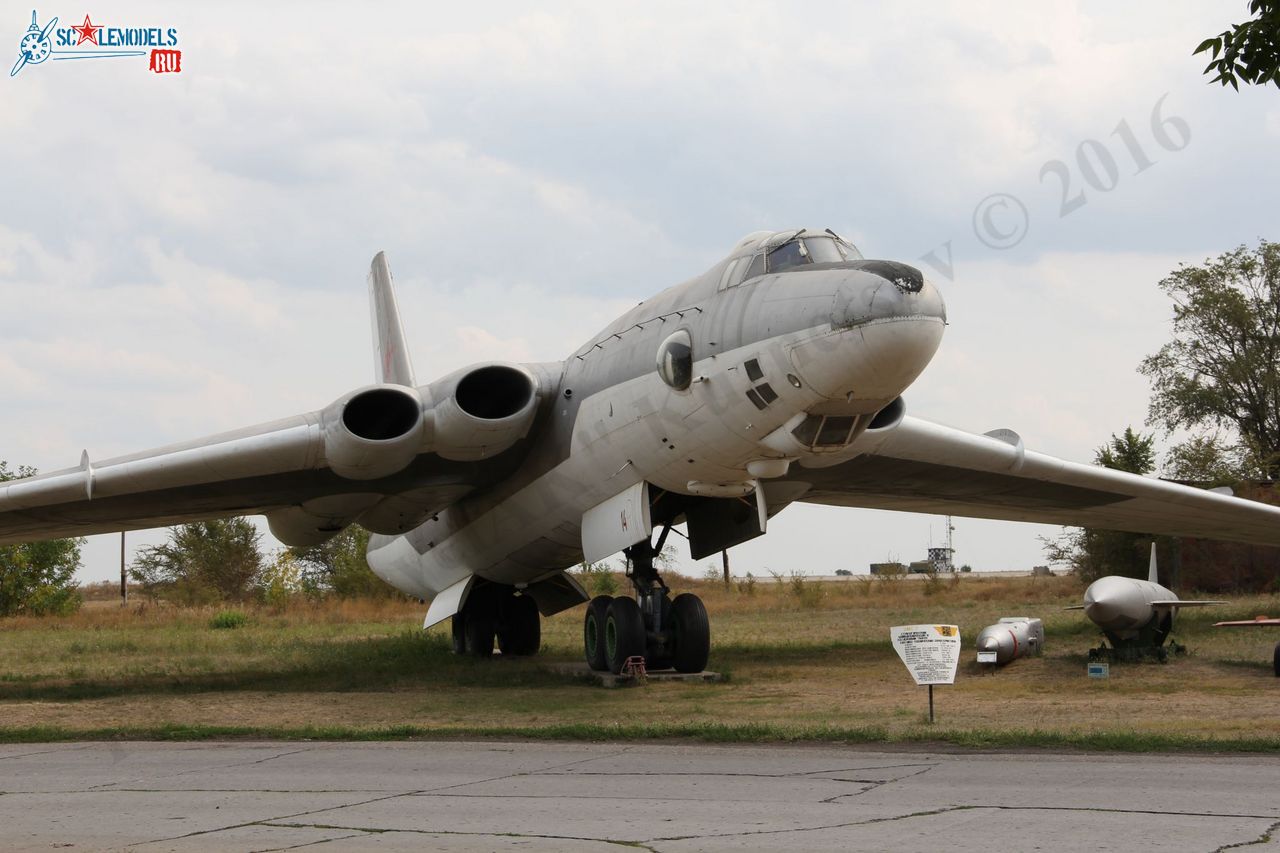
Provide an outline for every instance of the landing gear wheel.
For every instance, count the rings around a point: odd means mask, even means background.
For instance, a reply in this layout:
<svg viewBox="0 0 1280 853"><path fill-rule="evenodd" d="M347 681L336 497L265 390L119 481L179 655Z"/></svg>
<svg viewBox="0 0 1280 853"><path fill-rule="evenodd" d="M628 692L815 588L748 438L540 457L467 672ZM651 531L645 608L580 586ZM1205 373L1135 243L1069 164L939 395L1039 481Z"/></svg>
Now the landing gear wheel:
<svg viewBox="0 0 1280 853"><path fill-rule="evenodd" d="M495 627L492 617L485 613L475 613L467 616L464 620L464 642L466 654L473 657L486 658L491 657L494 649Z"/></svg>
<svg viewBox="0 0 1280 853"><path fill-rule="evenodd" d="M672 662L676 671L684 673L702 672L705 668L709 657L710 641L709 620L704 605L696 595L686 593L675 597L671 608L674 648L672 655Z"/></svg>
<svg viewBox="0 0 1280 853"><path fill-rule="evenodd" d="M465 618L462 613L458 613L451 617L451 641L453 654L458 655L463 655L466 651L465 626Z"/></svg>
<svg viewBox="0 0 1280 853"><path fill-rule="evenodd" d="M605 629L605 653L609 670L615 674L620 674L627 659L634 656L643 656L645 652L645 627L639 606L635 600L630 598L615 598L609 604L606 612Z"/></svg>
<svg viewBox="0 0 1280 853"><path fill-rule="evenodd" d="M1273 660L1273 668L1276 677L1280 678L1280 643L1277 643L1274 653Z"/></svg>
<svg viewBox="0 0 1280 853"><path fill-rule="evenodd" d="M540 616L536 603L528 594L506 596L501 605L497 630L497 639L498 647L504 655L527 656L536 654L540 647Z"/></svg>
<svg viewBox="0 0 1280 853"><path fill-rule="evenodd" d="M606 651L605 628L608 608L613 599L605 594L594 598L589 602L584 620L584 646L586 660L590 669L596 671L603 671L609 668Z"/></svg>

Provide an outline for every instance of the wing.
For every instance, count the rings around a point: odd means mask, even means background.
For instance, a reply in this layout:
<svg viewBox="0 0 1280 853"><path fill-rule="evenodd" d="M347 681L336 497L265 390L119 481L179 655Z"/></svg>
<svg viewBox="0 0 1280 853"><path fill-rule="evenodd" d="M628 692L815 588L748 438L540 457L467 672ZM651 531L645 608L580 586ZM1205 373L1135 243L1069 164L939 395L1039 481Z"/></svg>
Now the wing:
<svg viewBox="0 0 1280 853"><path fill-rule="evenodd" d="M334 440L334 423L341 423L340 412L365 390L314 413L93 464L85 455L80 467L0 484L0 544L153 527L230 515L265 514L281 541L303 545L322 541L357 519L377 533L404 532L467 494L507 477L523 459L526 442L486 459L458 461L443 458L422 441L420 424L411 451L392 463L394 471L367 467L351 468L349 448Z"/></svg>
<svg viewBox="0 0 1280 853"><path fill-rule="evenodd" d="M909 416L882 435L863 434L854 449L866 448L861 455L829 467L809 468L793 466L786 479L808 488L799 499L812 503L1056 524L1230 540L1263 545L1280 545L1280 508L1156 479L1068 461L1024 449L1021 438L1006 429L981 436Z"/></svg>
<svg viewBox="0 0 1280 853"><path fill-rule="evenodd" d="M1189 600L1173 599L1171 600L1159 600L1150 602L1151 607L1168 607L1173 608L1215 606L1226 604L1229 602L1216 600Z"/></svg>
<svg viewBox="0 0 1280 853"><path fill-rule="evenodd" d="M1273 626L1280 627L1280 618L1273 618L1259 617L1252 620L1226 621L1214 623L1214 627L1243 627L1247 626L1268 627Z"/></svg>
<svg viewBox="0 0 1280 853"><path fill-rule="evenodd" d="M0 484L0 544L135 529L238 514L266 514L274 534L287 544L306 545L322 542L356 519L377 533L402 533L471 492L508 478L524 459L530 430L554 387L553 366L484 365L459 371L416 389L386 260L380 252L374 259L369 276L379 383L351 392L320 411L97 463L84 454L79 467ZM470 413L454 392L465 379L475 395L489 400L505 393L500 406L508 414L500 418Z"/></svg>

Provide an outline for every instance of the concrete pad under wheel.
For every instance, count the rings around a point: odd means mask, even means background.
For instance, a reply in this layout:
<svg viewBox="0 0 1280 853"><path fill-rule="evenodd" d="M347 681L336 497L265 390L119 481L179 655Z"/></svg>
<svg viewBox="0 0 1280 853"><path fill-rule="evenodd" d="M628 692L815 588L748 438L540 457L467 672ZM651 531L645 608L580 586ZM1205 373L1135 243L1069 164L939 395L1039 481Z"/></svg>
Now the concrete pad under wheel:
<svg viewBox="0 0 1280 853"><path fill-rule="evenodd" d="M592 670L584 661L570 663L544 663L544 668L553 673L572 676L591 681L605 687L616 687L631 686L638 683L638 678L630 675L616 675L610 672ZM708 683L719 682L724 679L721 673L710 671L703 671L695 673L684 673L668 670L649 670L645 678L650 682L704 682Z"/></svg>

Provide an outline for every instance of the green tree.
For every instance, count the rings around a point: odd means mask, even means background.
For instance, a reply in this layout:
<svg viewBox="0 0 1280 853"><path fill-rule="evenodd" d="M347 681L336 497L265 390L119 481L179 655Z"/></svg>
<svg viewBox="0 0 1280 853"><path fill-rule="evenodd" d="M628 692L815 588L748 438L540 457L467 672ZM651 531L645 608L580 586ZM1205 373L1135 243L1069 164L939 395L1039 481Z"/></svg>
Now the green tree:
<svg viewBox="0 0 1280 853"><path fill-rule="evenodd" d="M1096 449L1095 456L1095 464L1112 469L1140 475L1149 473L1155 469L1154 434L1140 435L1129 425L1121 436L1112 435L1108 443Z"/></svg>
<svg viewBox="0 0 1280 853"><path fill-rule="evenodd" d="M83 539L59 539L13 545L0 546L0 616L27 614L36 615L69 613L79 608L81 601L73 576L79 568ZM21 466L12 472L5 461L0 460L0 482L32 476L38 472L33 468Z"/></svg>
<svg viewBox="0 0 1280 853"><path fill-rule="evenodd" d="M394 597L400 593L375 575L367 563L367 550L370 533L361 526L353 524L344 529L341 533L318 546L290 548L288 552L300 563L303 589L310 595L332 594L341 597Z"/></svg>
<svg viewBox="0 0 1280 853"><path fill-rule="evenodd" d="M243 516L234 518L197 522L170 528L169 543L141 548L130 569L130 576L142 585L148 596L168 598L186 604L199 604L222 600L244 601L255 596L263 569L263 560L259 547L261 537L255 526Z"/></svg>
<svg viewBox="0 0 1280 853"><path fill-rule="evenodd" d="M1232 26L1216 37L1206 39L1193 51L1193 55L1209 53L1212 59L1202 73L1216 75L1211 81L1238 90L1240 81L1250 84L1263 85L1272 83L1280 87L1280 4L1271 0L1251 0L1248 7L1252 19Z"/></svg>
<svg viewBox="0 0 1280 853"><path fill-rule="evenodd" d="M1152 536L1127 532L1092 528L1070 529L1055 539L1041 538L1049 563L1069 565L1077 576L1087 583L1107 575L1117 575L1145 578L1148 570L1148 550ZM1154 434L1142 435L1128 426L1120 436L1113 433L1108 443L1096 448L1094 462L1101 466L1138 475L1148 474L1155 469L1155 453Z"/></svg>
<svg viewBox="0 0 1280 853"><path fill-rule="evenodd" d="M1163 474L1167 478L1214 486L1231 485L1241 480L1253 477L1256 472L1256 466L1242 454L1242 449L1239 444L1226 442L1216 432L1195 434L1185 441L1173 447L1165 460Z"/></svg>
<svg viewBox="0 0 1280 853"><path fill-rule="evenodd" d="M1219 460L1235 460L1235 474L1280 478L1280 245L1262 240L1255 250L1243 245L1199 266L1181 266L1158 284L1174 301L1174 339L1141 362L1140 371L1152 381L1153 391L1147 422L1171 432L1182 429L1226 431L1227 436L1214 440L1212 449L1201 444L1172 452L1175 459L1203 459L1206 449L1219 450Z"/></svg>

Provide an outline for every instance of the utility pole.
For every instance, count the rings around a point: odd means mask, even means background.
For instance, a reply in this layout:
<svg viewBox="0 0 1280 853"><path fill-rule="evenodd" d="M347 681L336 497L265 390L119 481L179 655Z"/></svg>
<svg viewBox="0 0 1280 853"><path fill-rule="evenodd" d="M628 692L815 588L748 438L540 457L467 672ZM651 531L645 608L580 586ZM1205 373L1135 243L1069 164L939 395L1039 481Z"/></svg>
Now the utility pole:
<svg viewBox="0 0 1280 853"><path fill-rule="evenodd" d="M955 571L954 558L954 552L952 538L952 533L953 529L952 522L952 516L947 515L945 519L946 523L946 552L948 571Z"/></svg>
<svg viewBox="0 0 1280 853"><path fill-rule="evenodd" d="M121 538L120 561L120 585L121 607L127 606L128 594L127 587L126 564L125 532L121 531Z"/></svg>
<svg viewBox="0 0 1280 853"><path fill-rule="evenodd" d="M726 588L730 587L730 567L727 549L722 550L723 581Z"/></svg>

